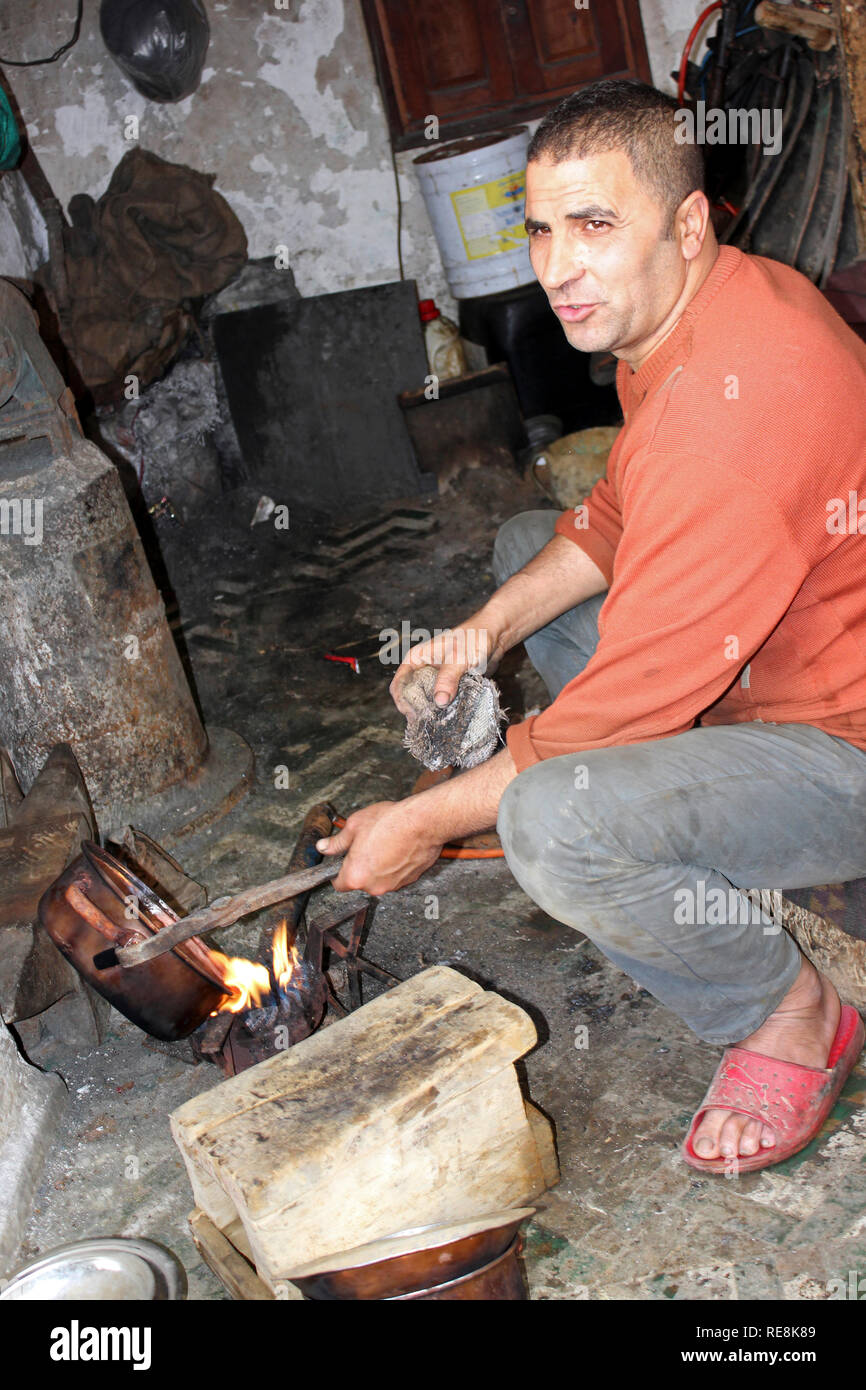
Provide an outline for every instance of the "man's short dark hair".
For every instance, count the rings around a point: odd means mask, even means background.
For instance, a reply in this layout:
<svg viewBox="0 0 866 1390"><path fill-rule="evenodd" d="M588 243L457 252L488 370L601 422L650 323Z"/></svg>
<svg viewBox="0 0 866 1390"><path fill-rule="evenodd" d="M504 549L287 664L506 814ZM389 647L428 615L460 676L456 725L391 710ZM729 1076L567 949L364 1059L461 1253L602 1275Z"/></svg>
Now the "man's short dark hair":
<svg viewBox="0 0 866 1390"><path fill-rule="evenodd" d="M697 190L704 191L704 163L700 146L694 142L679 143L675 137L675 114L680 108L677 100L636 79L600 80L564 98L544 117L529 143L528 161L546 159L556 163L622 149L627 154L638 182L669 212L667 235L673 232L674 214L684 199Z"/></svg>

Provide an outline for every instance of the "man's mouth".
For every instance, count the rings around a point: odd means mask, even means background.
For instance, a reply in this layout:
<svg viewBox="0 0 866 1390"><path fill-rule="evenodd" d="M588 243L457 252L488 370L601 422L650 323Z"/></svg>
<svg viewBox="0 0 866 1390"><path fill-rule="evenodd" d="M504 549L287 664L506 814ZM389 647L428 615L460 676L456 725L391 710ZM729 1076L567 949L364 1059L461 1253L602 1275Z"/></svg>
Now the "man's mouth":
<svg viewBox="0 0 866 1390"><path fill-rule="evenodd" d="M584 321L593 311L597 306L596 302L587 304L576 304L554 305L554 310L563 322L575 323Z"/></svg>

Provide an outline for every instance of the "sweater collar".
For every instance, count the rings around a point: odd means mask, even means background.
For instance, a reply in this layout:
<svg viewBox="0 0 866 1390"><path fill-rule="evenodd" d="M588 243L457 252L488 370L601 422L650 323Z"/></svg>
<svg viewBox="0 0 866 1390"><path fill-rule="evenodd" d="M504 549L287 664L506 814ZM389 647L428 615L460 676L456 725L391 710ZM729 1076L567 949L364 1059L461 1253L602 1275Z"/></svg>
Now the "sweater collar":
<svg viewBox="0 0 866 1390"><path fill-rule="evenodd" d="M735 271L744 257L737 248L725 245L720 247L718 256L709 274L695 296L690 300L671 333L651 354L636 373L626 363L620 362L617 374L617 387L623 409L640 406L653 385L663 379L689 354L694 325Z"/></svg>

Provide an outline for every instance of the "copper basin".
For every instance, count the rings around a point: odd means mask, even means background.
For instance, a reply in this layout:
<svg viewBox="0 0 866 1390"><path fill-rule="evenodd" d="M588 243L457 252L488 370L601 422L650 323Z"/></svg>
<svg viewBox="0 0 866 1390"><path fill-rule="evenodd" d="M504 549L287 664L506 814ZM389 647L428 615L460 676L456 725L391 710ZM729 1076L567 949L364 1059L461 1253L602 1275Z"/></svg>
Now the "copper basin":
<svg viewBox="0 0 866 1390"><path fill-rule="evenodd" d="M430 1240L437 1228L428 1227L402 1233L402 1243L413 1234L431 1241L422 1248L405 1250L399 1254L365 1263L293 1277L292 1281L308 1299L315 1301L338 1301L506 1299L526 1299L526 1294L518 1261L522 1240L519 1229L527 1214L527 1208L493 1226L454 1238L454 1228L444 1228L442 1241Z"/></svg>

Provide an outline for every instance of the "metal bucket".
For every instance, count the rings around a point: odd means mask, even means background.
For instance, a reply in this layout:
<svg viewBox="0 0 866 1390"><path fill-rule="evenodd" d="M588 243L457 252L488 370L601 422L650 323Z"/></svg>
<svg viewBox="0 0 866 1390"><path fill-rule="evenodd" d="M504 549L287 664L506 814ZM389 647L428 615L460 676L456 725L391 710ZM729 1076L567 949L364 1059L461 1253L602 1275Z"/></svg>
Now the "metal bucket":
<svg viewBox="0 0 866 1390"><path fill-rule="evenodd" d="M457 300L506 291L534 281L524 224L525 175L529 135L525 125L496 133L462 139L434 148L413 161L442 258L451 292Z"/></svg>

